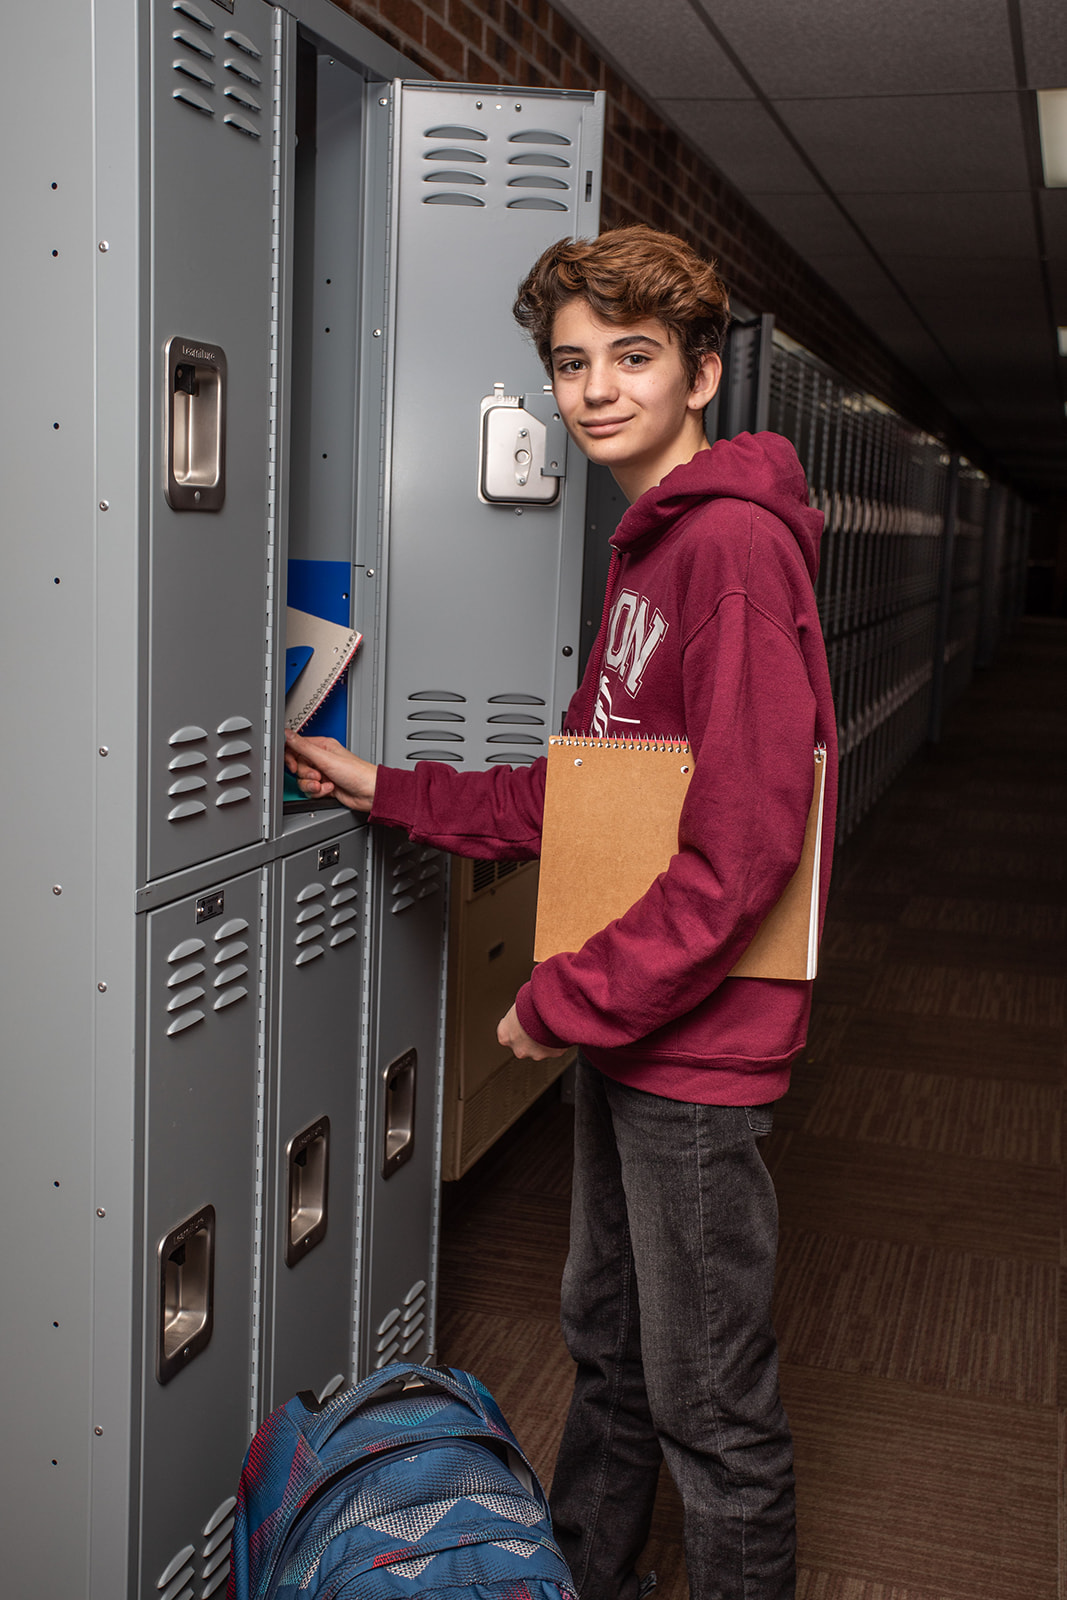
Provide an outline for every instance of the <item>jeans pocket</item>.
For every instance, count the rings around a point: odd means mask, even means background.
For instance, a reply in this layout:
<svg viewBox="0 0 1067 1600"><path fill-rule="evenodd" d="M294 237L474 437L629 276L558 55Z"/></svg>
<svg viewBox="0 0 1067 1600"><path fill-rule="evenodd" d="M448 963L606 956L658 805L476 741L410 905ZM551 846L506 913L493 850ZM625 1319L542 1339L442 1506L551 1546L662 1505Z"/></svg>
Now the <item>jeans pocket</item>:
<svg viewBox="0 0 1067 1600"><path fill-rule="evenodd" d="M772 1130L773 1124L774 1102L766 1104L744 1108L749 1127L755 1138L760 1139L768 1136Z"/></svg>

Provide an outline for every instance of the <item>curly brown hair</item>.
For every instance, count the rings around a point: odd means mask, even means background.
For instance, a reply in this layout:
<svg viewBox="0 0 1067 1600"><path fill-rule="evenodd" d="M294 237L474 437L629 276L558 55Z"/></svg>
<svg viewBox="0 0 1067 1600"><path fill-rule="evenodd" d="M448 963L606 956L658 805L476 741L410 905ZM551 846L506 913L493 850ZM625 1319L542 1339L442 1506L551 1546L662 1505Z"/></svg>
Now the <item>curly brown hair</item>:
<svg viewBox="0 0 1067 1600"><path fill-rule="evenodd" d="M551 374L551 343L554 320L561 307L574 298L583 297L597 316L614 325L625 325L648 318L659 319L678 342L690 384L695 383L703 356L721 352L730 315L727 291L715 268L681 239L643 225L631 225L606 232L593 241L562 239L545 250L520 286L512 314L529 334L547 371Z"/></svg>

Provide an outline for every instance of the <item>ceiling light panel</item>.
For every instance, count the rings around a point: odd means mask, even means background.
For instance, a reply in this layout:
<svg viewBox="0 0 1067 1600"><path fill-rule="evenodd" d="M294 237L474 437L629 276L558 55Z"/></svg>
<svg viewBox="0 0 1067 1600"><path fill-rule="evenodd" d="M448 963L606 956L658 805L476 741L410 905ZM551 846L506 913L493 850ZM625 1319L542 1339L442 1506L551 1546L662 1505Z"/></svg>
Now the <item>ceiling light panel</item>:
<svg viewBox="0 0 1067 1600"><path fill-rule="evenodd" d="M1039 119L1045 183L1048 188L1067 188L1067 89L1037 91Z"/></svg>

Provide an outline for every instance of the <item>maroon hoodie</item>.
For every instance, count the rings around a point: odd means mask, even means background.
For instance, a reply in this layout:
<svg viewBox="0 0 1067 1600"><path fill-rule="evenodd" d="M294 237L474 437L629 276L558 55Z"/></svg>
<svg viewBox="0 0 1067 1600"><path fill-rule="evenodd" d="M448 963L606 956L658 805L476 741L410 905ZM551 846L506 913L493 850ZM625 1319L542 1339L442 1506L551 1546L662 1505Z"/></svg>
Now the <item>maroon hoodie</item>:
<svg viewBox="0 0 1067 1600"><path fill-rule="evenodd" d="M813 592L823 515L809 507L806 481L792 446L781 436L765 433L721 441L671 472L627 510L615 534L603 620L586 672L567 712L566 728L602 736L688 736L695 766L679 823L679 852L638 903L574 952L540 963L516 1000L519 1020L530 1037L548 1046L577 1044L606 1075L644 1090L685 1101L741 1105L770 1102L786 1092L791 1061L804 1044L811 1000L811 983L727 977L797 867L812 793L814 745L823 742L828 752L821 872L823 910L832 854L836 789L836 735L825 652ZM443 763L421 762L412 772L380 767L372 820L407 829L412 837L458 853L492 859L538 856L546 769L543 758L529 767L462 774Z"/></svg>

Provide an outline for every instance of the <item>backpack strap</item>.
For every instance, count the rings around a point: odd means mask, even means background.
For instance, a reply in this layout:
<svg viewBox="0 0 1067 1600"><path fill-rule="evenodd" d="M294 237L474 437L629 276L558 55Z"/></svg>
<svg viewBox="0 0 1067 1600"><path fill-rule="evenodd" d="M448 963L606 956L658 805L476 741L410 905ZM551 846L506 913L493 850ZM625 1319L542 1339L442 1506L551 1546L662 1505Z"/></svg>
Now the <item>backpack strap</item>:
<svg viewBox="0 0 1067 1600"><path fill-rule="evenodd" d="M369 1376L353 1388L338 1391L321 1405L309 1392L302 1392L297 1398L311 1418L302 1429L312 1450L319 1452L337 1429L365 1406L407 1393L413 1396L424 1390L441 1393L465 1406L482 1426L497 1434L500 1430L497 1421L487 1410L477 1384L465 1373L444 1368L433 1369L415 1364L392 1363Z"/></svg>

